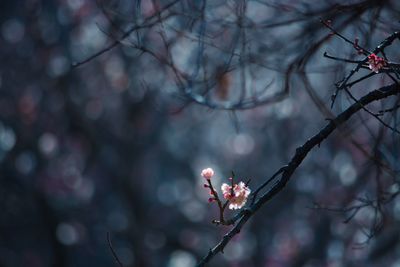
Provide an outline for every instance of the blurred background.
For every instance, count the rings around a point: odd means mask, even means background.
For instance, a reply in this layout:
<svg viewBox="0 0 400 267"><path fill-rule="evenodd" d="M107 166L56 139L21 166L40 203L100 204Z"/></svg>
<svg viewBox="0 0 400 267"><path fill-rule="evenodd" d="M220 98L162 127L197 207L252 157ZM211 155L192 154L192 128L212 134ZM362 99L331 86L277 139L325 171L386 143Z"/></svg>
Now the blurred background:
<svg viewBox="0 0 400 267"><path fill-rule="evenodd" d="M353 101L340 94L331 110L330 105L335 86L354 66L322 57L324 52L343 58L361 59L354 47L333 35L318 20L325 20L350 39L371 50L399 27L400 6L398 1L331 1L271 0L211 1L123 0L117 1L63 0L18 0L0 2L0 267L39 266L75 267L86 266L117 266L108 247L106 233L110 232L115 250L124 266L191 267L231 228L210 224L218 215L217 205L206 202L209 196L200 174L202 168L211 167L217 172L213 183L219 188L233 170L240 180L252 179L249 187L253 190L291 158L295 149L325 125L327 118L339 113ZM286 189L259 211L226 248L224 254L217 255L209 266L253 266L284 267L400 266L400 208L398 171L400 146L399 137L365 112L361 112L313 151L296 172ZM390 77L378 74L355 86L353 93L358 97L391 81ZM371 106L376 111L394 106L396 99L387 99ZM392 61L400 61L397 42L385 52ZM114 44L112 49L75 68L71 66ZM399 119L396 110L382 117L390 125L397 126ZM368 74L369 70L362 70L358 77Z"/></svg>

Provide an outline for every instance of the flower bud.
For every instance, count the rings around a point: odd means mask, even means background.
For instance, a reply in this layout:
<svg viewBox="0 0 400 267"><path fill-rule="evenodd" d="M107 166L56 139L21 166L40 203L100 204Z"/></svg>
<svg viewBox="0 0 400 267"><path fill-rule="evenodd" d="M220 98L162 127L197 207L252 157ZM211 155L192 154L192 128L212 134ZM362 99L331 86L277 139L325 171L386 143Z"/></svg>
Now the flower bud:
<svg viewBox="0 0 400 267"><path fill-rule="evenodd" d="M205 168L207 169L203 169L201 173L201 176L208 180L212 179L211 178L214 174L214 172L212 168Z"/></svg>

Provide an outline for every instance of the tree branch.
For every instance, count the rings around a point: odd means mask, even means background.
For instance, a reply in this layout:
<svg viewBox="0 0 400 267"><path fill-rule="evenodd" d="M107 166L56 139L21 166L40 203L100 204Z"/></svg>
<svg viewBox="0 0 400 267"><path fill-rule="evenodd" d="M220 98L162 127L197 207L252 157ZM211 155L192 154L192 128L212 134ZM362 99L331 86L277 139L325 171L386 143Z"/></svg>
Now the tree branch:
<svg viewBox="0 0 400 267"><path fill-rule="evenodd" d="M197 267L205 266L217 253L222 252L225 247L235 235L239 233L245 224L255 213L259 209L277 194L283 190L295 171L312 149L323 141L336 129L345 122L350 119L350 117L372 102L400 93L400 86L396 84L392 84L388 86L382 87L367 94L333 119L321 130L316 134L305 142L302 146L298 147L293 157L288 164L284 166L284 169L279 180L276 181L269 191L268 191L249 207L241 212L242 216L238 222L206 256L198 263Z"/></svg>

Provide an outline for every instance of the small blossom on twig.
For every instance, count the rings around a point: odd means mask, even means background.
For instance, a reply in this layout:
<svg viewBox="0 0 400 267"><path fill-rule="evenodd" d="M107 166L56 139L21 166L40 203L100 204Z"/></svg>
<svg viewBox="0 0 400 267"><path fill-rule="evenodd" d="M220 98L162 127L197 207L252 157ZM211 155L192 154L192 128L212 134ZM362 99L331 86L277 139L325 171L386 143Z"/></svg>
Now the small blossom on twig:
<svg viewBox="0 0 400 267"><path fill-rule="evenodd" d="M383 68L386 64L386 61L382 58L373 53L368 56L368 58L369 68L376 73L379 73L379 70Z"/></svg>
<svg viewBox="0 0 400 267"><path fill-rule="evenodd" d="M211 178L214 174L214 170L211 168L205 168L207 169L203 169L201 173L201 176L208 180L212 179Z"/></svg>
<svg viewBox="0 0 400 267"><path fill-rule="evenodd" d="M207 182L202 186L209 190L210 196L208 200L209 203L213 203L215 202L219 209L219 220L213 220L212 223L226 225L230 225L234 223L232 220L226 220L224 214L227 207L232 210L241 209L246 203L251 191L248 186L249 182L245 183L241 181L239 183L235 183L234 179L235 175L232 171L232 176L228 178L230 185L223 183L221 187L223 198L220 198L210 178L214 175L214 171L210 168L202 169L201 175Z"/></svg>

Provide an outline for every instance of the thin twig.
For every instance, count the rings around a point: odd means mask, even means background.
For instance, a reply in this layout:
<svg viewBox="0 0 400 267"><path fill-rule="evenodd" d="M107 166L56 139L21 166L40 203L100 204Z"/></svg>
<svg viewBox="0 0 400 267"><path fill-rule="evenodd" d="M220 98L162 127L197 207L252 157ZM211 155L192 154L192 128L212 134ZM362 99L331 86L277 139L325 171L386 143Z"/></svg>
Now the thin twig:
<svg viewBox="0 0 400 267"><path fill-rule="evenodd" d="M115 260L118 264L120 267L124 267L124 266L120 260L119 259L114 249L111 241L110 234L111 233L107 232L107 237L108 245Z"/></svg>

